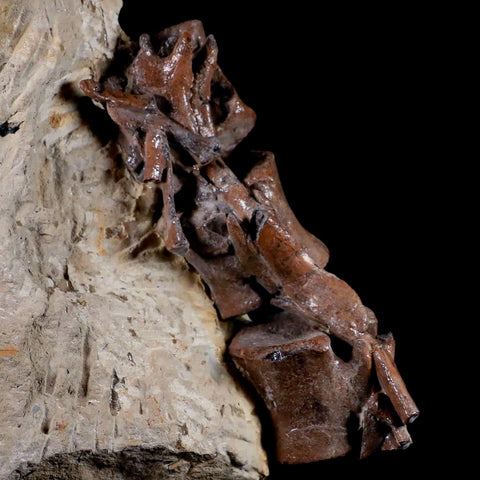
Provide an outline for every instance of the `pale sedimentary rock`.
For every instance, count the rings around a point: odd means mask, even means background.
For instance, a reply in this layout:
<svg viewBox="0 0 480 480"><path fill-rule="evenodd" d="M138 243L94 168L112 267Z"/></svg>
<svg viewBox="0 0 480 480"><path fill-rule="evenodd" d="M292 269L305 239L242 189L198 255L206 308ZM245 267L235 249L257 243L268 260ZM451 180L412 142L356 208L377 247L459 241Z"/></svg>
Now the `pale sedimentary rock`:
<svg viewBox="0 0 480 480"><path fill-rule="evenodd" d="M111 59L120 33L117 18L121 0L0 1L0 479L94 478L198 478L259 479L267 473L266 459L260 443L260 427L252 402L235 381L222 358L231 324L218 321L215 309L205 293L198 276L190 272L184 260L163 254L156 239L145 235L151 230L157 190L131 182L125 169L118 164L108 120L78 89L79 80L101 73Z"/></svg>

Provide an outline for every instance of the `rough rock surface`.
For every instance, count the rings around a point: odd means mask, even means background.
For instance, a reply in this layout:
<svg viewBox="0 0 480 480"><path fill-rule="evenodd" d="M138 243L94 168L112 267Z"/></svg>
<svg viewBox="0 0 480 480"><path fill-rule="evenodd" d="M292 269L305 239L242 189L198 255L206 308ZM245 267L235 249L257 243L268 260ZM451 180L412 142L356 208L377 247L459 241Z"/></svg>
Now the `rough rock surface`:
<svg viewBox="0 0 480 480"><path fill-rule="evenodd" d="M258 479L267 473L266 459L260 441L260 426L251 400L237 384L222 357L231 325L220 321L197 276L188 270L183 260L167 256L148 238L156 190L133 183L116 160L115 147L109 141L108 120L79 93L78 81L100 73L111 57L120 31L117 18L121 0L0 0L0 467L0 479L79 479L102 478L114 479L159 478Z"/></svg>

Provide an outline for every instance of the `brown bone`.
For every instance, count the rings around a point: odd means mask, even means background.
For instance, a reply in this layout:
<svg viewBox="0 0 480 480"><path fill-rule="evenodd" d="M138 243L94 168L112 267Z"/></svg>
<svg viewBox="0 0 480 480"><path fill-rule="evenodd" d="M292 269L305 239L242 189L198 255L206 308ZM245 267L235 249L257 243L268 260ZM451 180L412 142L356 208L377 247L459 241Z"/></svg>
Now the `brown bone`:
<svg viewBox="0 0 480 480"><path fill-rule="evenodd" d="M278 315L271 322L244 328L233 340L230 349L238 366L261 394L271 414L276 433L278 460L284 463L302 463L322 460L343 455L351 450L348 427L352 415L359 414L369 392L368 379L371 373L371 363L368 356L345 362L336 356L332 348L330 338L316 326L302 318L284 312Z"/></svg>
<svg viewBox="0 0 480 480"><path fill-rule="evenodd" d="M404 448L412 443L406 427L418 414L418 409L409 394L393 360L395 347L392 336L377 336L377 319L347 284L324 269L329 257L326 246L302 227L291 210L282 189L273 154L266 152L244 154L241 176L227 164L230 154L255 125L255 113L244 104L217 64L218 48L214 38L205 34L200 21L190 21L171 27L151 37L143 35L123 81L116 78L81 81L81 87L87 96L105 104L111 118L120 128L119 142L127 165L138 180L154 182L161 187L163 204L162 217L152 228L163 233L165 248L184 257L201 276L222 318L229 318L248 313L257 318L260 306L270 308L271 318L262 318L259 325L244 328L233 340L229 349L235 363L256 388L269 410L276 430L277 456L281 462L304 463L343 455L351 449L349 432L352 415L363 430L359 456L365 457L377 450ZM351 349L351 356L343 359L336 355L334 343L341 341Z"/></svg>

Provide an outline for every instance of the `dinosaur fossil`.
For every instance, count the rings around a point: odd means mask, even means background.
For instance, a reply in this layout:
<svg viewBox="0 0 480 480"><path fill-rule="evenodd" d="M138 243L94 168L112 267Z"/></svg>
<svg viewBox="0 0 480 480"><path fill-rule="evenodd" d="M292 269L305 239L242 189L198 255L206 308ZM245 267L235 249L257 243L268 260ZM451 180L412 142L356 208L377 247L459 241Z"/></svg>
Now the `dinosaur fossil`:
<svg viewBox="0 0 480 480"><path fill-rule="evenodd" d="M328 251L324 244L301 226L289 206L282 189L273 154L257 151L235 156L231 153L255 126L255 112L243 103L217 63L218 48L214 37L205 35L201 21L189 21L166 29L155 35L142 34L124 75L80 82L83 93L106 106L108 114L120 128L119 143L127 166L139 182L155 182L161 190L161 217L155 226L155 235L162 237L166 250L183 257L201 276L221 317L227 319L258 311L267 304L271 308L255 325L244 326L230 344L229 351L236 365L259 392L270 412L275 429L278 461L286 463L306 463L343 455L352 449L349 434L353 417L361 429L360 456L365 457L379 449L388 450L406 447L412 442L406 427L418 416L418 409L410 396L394 363L395 344L392 335L377 335L377 319L347 284L326 270ZM349 352L343 359L334 352L339 341Z"/></svg>

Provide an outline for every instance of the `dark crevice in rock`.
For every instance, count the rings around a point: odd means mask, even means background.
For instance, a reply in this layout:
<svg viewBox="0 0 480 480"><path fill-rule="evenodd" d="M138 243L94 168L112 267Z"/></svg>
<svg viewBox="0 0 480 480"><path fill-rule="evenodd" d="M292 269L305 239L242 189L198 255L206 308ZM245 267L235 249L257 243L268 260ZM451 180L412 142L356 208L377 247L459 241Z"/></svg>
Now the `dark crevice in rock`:
<svg viewBox="0 0 480 480"><path fill-rule="evenodd" d="M82 375L79 390L79 397L85 399L88 394L90 376L91 362L91 350L90 329L87 329L84 339L82 355L83 362L82 369Z"/></svg>
<svg viewBox="0 0 480 480"><path fill-rule="evenodd" d="M8 120L0 124L0 137L4 137L8 135L9 134L14 134L19 130L21 123L17 124L10 124Z"/></svg>

